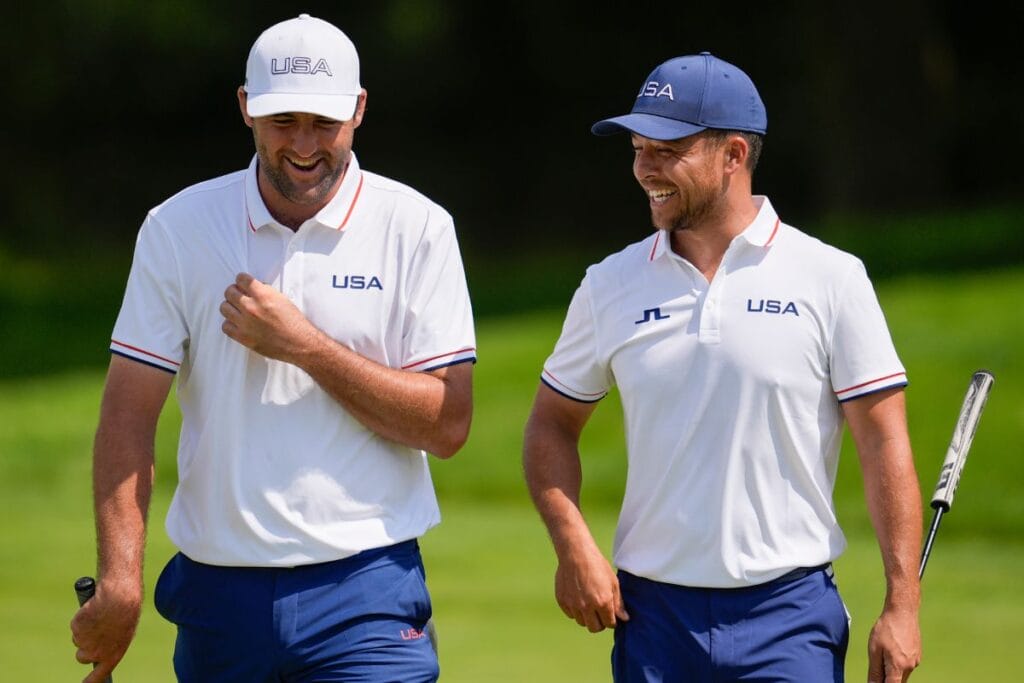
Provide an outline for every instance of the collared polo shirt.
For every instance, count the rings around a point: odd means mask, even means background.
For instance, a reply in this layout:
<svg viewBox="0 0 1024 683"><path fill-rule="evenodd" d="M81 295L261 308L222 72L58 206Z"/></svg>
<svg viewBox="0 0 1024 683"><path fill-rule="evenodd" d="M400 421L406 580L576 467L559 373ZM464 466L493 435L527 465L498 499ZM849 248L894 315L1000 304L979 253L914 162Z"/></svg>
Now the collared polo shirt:
<svg viewBox="0 0 1024 683"><path fill-rule="evenodd" d="M732 241L712 282L671 249L662 230L589 268L570 304L560 338L544 366L542 380L552 389L576 401L598 401L617 385L623 406L627 439L628 473L623 504L614 542L616 566L636 575L681 586L738 587L769 581L797 567L820 565L837 557L845 546L832 501L843 423L840 402L906 383L906 373L896 354L874 291L861 261L781 222L766 197L756 197L760 209L754 221Z"/></svg>
<svg viewBox="0 0 1024 683"><path fill-rule="evenodd" d="M408 186L360 169L354 154L337 193L328 205L294 232L273 220L258 191L255 156L248 169L190 187L153 209L142 224L123 302L113 333L112 352L175 374L183 421L178 450L178 485L165 522L170 539L191 559L212 564L242 566L289 566L328 561L420 536L440 520L425 453L387 440L364 427L297 366L264 357L225 336L219 309L225 290L242 271L281 290L321 331L363 356L391 368L425 371L475 359L475 340L470 302L452 218L444 209Z"/></svg>

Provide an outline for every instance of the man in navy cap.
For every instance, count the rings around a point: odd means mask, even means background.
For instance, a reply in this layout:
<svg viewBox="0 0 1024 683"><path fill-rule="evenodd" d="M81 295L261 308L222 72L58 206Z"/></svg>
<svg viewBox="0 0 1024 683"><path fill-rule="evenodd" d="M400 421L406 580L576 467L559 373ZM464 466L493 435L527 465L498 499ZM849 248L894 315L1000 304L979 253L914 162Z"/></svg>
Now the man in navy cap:
<svg viewBox="0 0 1024 683"><path fill-rule="evenodd" d="M846 547L832 499L844 421L849 424L863 471L867 504L881 550L887 589L884 607L869 637L869 681L903 682L920 662L918 567L922 521L920 494L907 432L903 390L908 381L862 261L782 223L767 197L752 194L752 179L767 128L765 107L751 79L740 69L706 52L667 60L645 78L629 114L599 121L591 130L598 135L627 133L634 149L633 172L648 200L655 232L588 269L568 309L561 335L546 363L524 437L524 468L531 495L549 530L557 554L556 597L565 614L593 632L615 627L612 667L615 681L842 681L850 626L830 565ZM620 393L626 426L629 472L614 544L614 571L591 536L579 507L581 480L579 437L595 406L616 385Z"/></svg>

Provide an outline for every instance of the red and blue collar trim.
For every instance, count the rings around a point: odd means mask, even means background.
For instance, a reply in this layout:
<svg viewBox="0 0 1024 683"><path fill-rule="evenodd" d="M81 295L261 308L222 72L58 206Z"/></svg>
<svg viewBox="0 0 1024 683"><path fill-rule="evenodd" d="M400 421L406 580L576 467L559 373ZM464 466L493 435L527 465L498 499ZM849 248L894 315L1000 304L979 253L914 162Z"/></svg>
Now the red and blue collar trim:
<svg viewBox="0 0 1024 683"><path fill-rule="evenodd" d="M752 198L758 207L758 214L751 223L739 236L752 245L766 248L772 246L781 226L781 221L766 196L756 195ZM671 250L670 242L667 231L659 230L655 233L648 260L652 262Z"/></svg>
<svg viewBox="0 0 1024 683"><path fill-rule="evenodd" d="M352 153L337 193L314 217L317 222L330 229L341 231L348 225L358 202L364 183L364 177L354 153ZM258 171L258 158L255 154L245 173L243 184L243 197L248 227L251 232L256 233L260 228L276 223L266 206L259 192L257 175Z"/></svg>

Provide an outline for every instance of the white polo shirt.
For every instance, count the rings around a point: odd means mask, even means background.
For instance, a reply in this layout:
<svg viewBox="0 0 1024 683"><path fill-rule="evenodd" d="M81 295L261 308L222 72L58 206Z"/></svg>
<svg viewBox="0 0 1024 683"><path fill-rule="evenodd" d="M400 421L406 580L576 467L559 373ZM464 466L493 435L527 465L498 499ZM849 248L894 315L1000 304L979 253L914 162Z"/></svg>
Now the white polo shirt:
<svg viewBox="0 0 1024 683"><path fill-rule="evenodd" d="M619 568L639 576L682 586L737 587L763 583L796 568L833 561L845 547L832 500L843 423L840 402L906 383L906 375L894 348L880 307L861 261L780 222L768 199L758 196L759 212L752 224L732 241L710 286L698 269L672 251L662 230L589 268L570 305L560 339L544 367L542 379L552 389L577 401L597 401L616 385L621 395L627 436L628 468L625 496L614 543L614 562Z"/></svg>
<svg viewBox="0 0 1024 683"><path fill-rule="evenodd" d="M139 233L132 268L111 344L112 352L177 374L177 393L183 418L178 455L178 484L165 522L170 539L191 559L212 564L242 566L290 566L331 560L420 536L440 520L425 453L387 440L366 429L298 367L261 356L224 335L219 307L225 290L242 271L278 288L320 329L354 351L385 366L421 372L475 359L475 339L470 302L452 218L445 210L408 186L360 169L354 155L337 194L328 205L294 232L273 220L258 193L255 156L248 169L192 186L150 211Z"/></svg>

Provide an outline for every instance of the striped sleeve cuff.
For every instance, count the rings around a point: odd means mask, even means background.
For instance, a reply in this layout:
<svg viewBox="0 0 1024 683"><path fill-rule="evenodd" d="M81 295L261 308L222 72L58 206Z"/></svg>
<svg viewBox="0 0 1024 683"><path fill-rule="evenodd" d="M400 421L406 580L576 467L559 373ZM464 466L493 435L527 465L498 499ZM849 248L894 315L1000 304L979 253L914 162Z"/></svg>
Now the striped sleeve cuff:
<svg viewBox="0 0 1024 683"><path fill-rule="evenodd" d="M467 347L452 352L431 357L402 366L402 370L408 370L420 372L433 370L448 366L459 364L465 362L476 362L476 358L475 347Z"/></svg>
<svg viewBox="0 0 1024 683"><path fill-rule="evenodd" d="M180 363L137 347L112 339L111 341L110 350L113 353L171 373L176 374L180 366Z"/></svg>
<svg viewBox="0 0 1024 683"><path fill-rule="evenodd" d="M888 389L906 386L909 383L905 372L899 372L864 382L835 392L838 400L843 402L869 394Z"/></svg>
<svg viewBox="0 0 1024 683"><path fill-rule="evenodd" d="M552 390L566 397L579 402L588 403L593 403L599 401L607 395L607 391L591 393L580 392L573 389L561 381L548 371L544 369L541 376L541 381Z"/></svg>

